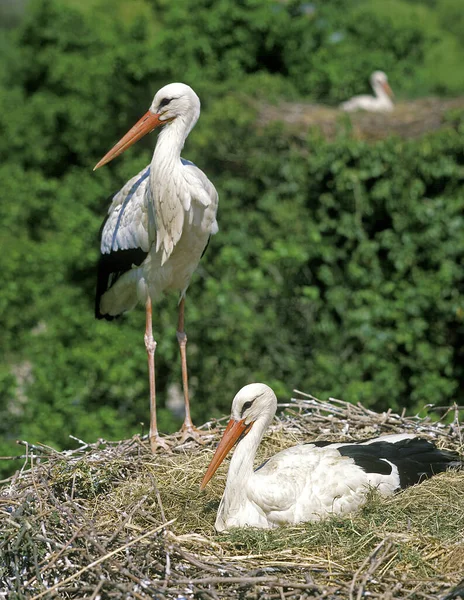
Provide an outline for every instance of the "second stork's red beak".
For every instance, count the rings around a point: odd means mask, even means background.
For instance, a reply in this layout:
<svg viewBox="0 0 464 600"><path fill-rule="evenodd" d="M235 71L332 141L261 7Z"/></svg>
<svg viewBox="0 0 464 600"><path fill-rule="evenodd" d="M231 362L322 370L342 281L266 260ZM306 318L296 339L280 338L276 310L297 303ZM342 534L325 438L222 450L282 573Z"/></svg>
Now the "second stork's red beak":
<svg viewBox="0 0 464 600"><path fill-rule="evenodd" d="M394 98L394 94L388 82L384 82L382 85L384 90L390 97L390 98Z"/></svg>
<svg viewBox="0 0 464 600"><path fill-rule="evenodd" d="M234 419L230 419L222 438L218 446L211 462L205 474L200 486L200 490L203 490L231 449L237 441L242 435L246 435L251 428L253 422L246 424L244 419L238 421Z"/></svg>
<svg viewBox="0 0 464 600"><path fill-rule="evenodd" d="M143 137L143 136L152 131L156 128L166 123L166 121L160 121L159 116L161 115L148 111L119 141L96 165L93 170L95 170L111 161L113 159L124 152L128 148Z"/></svg>

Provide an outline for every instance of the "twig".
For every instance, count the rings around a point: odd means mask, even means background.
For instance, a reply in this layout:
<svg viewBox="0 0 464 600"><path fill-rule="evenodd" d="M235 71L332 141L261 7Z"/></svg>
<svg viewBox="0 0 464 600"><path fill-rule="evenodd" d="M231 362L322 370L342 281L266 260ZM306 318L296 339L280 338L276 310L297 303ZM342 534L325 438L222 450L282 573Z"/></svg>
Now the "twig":
<svg viewBox="0 0 464 600"><path fill-rule="evenodd" d="M55 554L55 556L51 558L47 558L47 561L45 565L41 570L41 573L51 568L56 562L67 548L72 544L79 534L84 526L83 524L73 535L69 541L64 545L62 545L59 552ZM24 583L24 587L28 586L33 583L36 578L36 576L30 580ZM56 546L56 542L52 542L55 544Z"/></svg>
<svg viewBox="0 0 464 600"><path fill-rule="evenodd" d="M234 576L230 577L225 576L223 577L217 576L219 577L210 577L194 579L179 579L175 582L179 584L206 585L223 584L221 585L232 584L240 584L244 585L257 584L264 584L270 587L282 587L306 590L314 587L312 584L286 580L269 576L261 576L251 577L247 576L239 577Z"/></svg>
<svg viewBox="0 0 464 600"><path fill-rule="evenodd" d="M91 598L90 596L90 600L95 600L104 583L104 581L105 580L101 579L95 588L95 589L93 592Z"/></svg>
<svg viewBox="0 0 464 600"><path fill-rule="evenodd" d="M148 537L153 535L167 526L175 522L176 518L136 538L101 557L81 569L72 575L57 583L50 588L30 598L30 600L36 600L51 592L56 590L63 586L67 583L77 578L85 572L89 570L113 556L123 551L133 545Z"/></svg>
<svg viewBox="0 0 464 600"><path fill-rule="evenodd" d="M365 584L368 579L384 560L388 553L388 552L392 545L392 541L387 537L382 540L362 563L354 574L350 585L349 596L350 600L353 600L356 582L360 574L364 572L361 582L358 589L356 600L360 600L363 594ZM378 558L379 551L385 546L387 546L383 549L382 556ZM363 571L370 562L370 565L366 572Z"/></svg>

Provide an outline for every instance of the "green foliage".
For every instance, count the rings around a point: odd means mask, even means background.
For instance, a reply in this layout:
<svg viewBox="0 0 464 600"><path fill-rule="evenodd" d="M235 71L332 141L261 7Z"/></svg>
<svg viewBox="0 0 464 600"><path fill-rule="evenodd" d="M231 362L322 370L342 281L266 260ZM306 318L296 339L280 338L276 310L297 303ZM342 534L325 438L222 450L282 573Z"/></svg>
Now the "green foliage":
<svg viewBox="0 0 464 600"><path fill-rule="evenodd" d="M165 58L158 66L166 79L181 72L185 81L194 83L201 92L210 91L211 81L225 89L244 86L244 77L266 73L279 82L283 76L285 84L282 88L287 97L297 94L327 103L339 102L368 88L368 75L377 68L388 72L397 96L416 96L428 93L456 94L464 90L464 75L460 66L464 61L463 28L459 19L450 27L458 10L451 0L434 8L398 0L365 0L349 4L322 0L307 5L295 0L283 3L266 0L243 0L239 2L202 0L186 0L181 3L153 0L153 5L162 26L155 42L155 54Z"/></svg>
<svg viewBox="0 0 464 600"><path fill-rule="evenodd" d="M57 0L33 0L19 28L2 41L7 59L0 67L0 177L4 197L0 207L2 341L0 376L0 453L16 453L13 441L19 437L63 447L70 444L69 434L88 440L102 436L117 438L142 430L148 411L143 311L137 310L112 324L93 320L94 271L98 253L98 231L108 206L107 197L150 160L151 137L104 169L92 174L91 167L145 110L159 85L182 79L198 90L203 102L202 117L188 141L185 154L205 170L220 192L220 233L214 237L188 292L186 316L194 418L199 422L226 412L237 389L250 381L266 380L282 396L296 386L320 395L330 394L380 407L419 409L426 402L446 403L458 397L463 378L463 135L462 116L454 114L443 131L416 141L387 140L371 145L344 136L330 143L316 136L297 142L280 126L255 127L254 100L298 97L299 93L334 102L346 97L374 67L391 68L402 94L414 89L455 93L463 83L444 66L423 86L419 80L446 46L458 58L463 47L455 31L441 35L455 8L451 0L435 10L395 0L393 11L371 2L353 3L342 25L337 2L315 3L315 12L306 14L298 2L276 3L267 0L168 2L113 3L93 1L88 6ZM180 380L176 327L176 297L172 295L157 305L155 328L161 430L172 429L178 424L163 406L169 384ZM344 37L336 43L333 36L343 26Z"/></svg>
<svg viewBox="0 0 464 600"><path fill-rule="evenodd" d="M381 2L372 0L353 3L350 9L334 7L332 3L321 3L321 11L328 13L323 23L325 42L308 54L308 64L294 63L289 74L300 81L300 90L326 102L330 100L340 102L356 93L369 92L368 75L376 69L384 70L388 75L397 97L411 97L429 94L459 94L464 88L464 74L459 66L464 59L463 27L458 34L445 25L453 13L453 6L442 7L440 2L434 11L426 6L397 0L388 0Z"/></svg>
<svg viewBox="0 0 464 600"><path fill-rule="evenodd" d="M371 404L397 408L403 404L418 408L426 402L438 403L452 399L463 376L459 355L463 331L463 305L459 292L464 249L462 237L464 198L458 182L462 176L462 143L459 133L448 131L418 143L388 140L373 147L349 140L326 143L319 139L310 140L309 149L292 147L288 141L274 142L272 153L254 153L246 146L244 153L246 185L236 190L224 184L229 213L226 230L217 239L224 245L212 260L221 276L210 285L220 301L207 307L213 311L210 322L219 318L221 293L228 289L237 291L226 301L231 327L214 332L231 349L242 349L243 363L237 366L231 358L226 371L239 382L246 380L252 356L260 357L252 371L256 380L263 378L278 386L279 382L324 394L330 393ZM271 131L258 145L269 148L276 137ZM204 347L212 346L205 338Z"/></svg>

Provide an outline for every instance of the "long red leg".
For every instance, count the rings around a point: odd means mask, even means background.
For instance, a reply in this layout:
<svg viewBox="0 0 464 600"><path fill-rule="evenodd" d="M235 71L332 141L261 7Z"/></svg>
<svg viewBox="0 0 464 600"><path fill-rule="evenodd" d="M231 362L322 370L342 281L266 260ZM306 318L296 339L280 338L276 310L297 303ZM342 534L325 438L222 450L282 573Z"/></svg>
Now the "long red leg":
<svg viewBox="0 0 464 600"><path fill-rule="evenodd" d="M184 319L185 299L183 296L179 305L179 312L177 332L177 338L179 345L181 359L182 379L185 407L185 417L183 425L181 429L181 443L189 439L193 439L201 443L204 441L200 437L210 432L199 431L193 424L191 417L188 386L188 377L186 351L187 341L187 336L184 329Z"/></svg>
<svg viewBox="0 0 464 600"><path fill-rule="evenodd" d="M153 337L152 320L152 302L150 296L146 303L146 327L144 339L148 357L149 384L150 388L150 422L149 439L152 452L155 452L158 448L169 449L168 444L160 438L157 427L156 404L155 369L155 362L154 357L157 344Z"/></svg>

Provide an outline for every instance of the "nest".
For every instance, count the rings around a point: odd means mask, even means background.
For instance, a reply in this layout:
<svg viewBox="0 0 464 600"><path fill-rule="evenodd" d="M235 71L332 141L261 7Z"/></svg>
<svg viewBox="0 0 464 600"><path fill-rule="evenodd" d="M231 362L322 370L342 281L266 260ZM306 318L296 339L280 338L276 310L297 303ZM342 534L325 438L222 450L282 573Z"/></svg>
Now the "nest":
<svg viewBox="0 0 464 600"><path fill-rule="evenodd" d="M0 495L0 595L11 600L48 598L73 599L191 599L198 598L285 599L436 598L449 592L464 573L464 472L446 472L385 500L372 491L365 506L354 515L272 530L239 529L218 535L213 527L219 501L223 491L228 465L222 466L204 493L198 487L220 435L221 423L208 423L204 429L214 429L203 447L192 443L176 447L172 454L151 455L147 441L139 436L116 443L101 440L94 444L80 442L76 450L59 452L44 446L27 445L22 468L2 484ZM462 451L462 427L457 406L444 410L439 420L372 411L334 399L324 402L298 391L298 398L284 405L261 446L258 460L299 442L314 440L357 440L388 433L413 432L435 441L438 446Z"/></svg>
<svg viewBox="0 0 464 600"><path fill-rule="evenodd" d="M363 140L376 141L392 135L407 139L417 138L452 124L453 120L453 114L457 114L464 109L464 97L450 99L436 98L424 98L395 104L393 112L389 113L375 113L364 111L345 113L339 109L321 105L313 105L305 103L284 102L276 106L261 103L257 108L258 112L258 121L261 125L276 121L283 121L290 132L306 141L309 130L317 128L327 140L334 140L340 132L348 127L353 137Z"/></svg>

